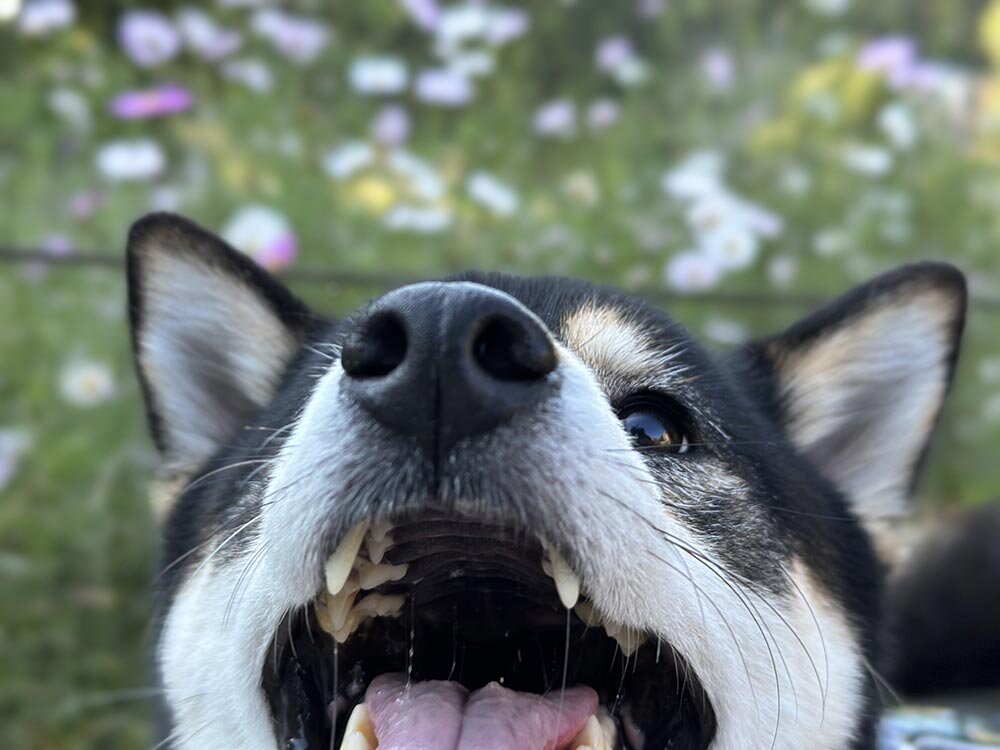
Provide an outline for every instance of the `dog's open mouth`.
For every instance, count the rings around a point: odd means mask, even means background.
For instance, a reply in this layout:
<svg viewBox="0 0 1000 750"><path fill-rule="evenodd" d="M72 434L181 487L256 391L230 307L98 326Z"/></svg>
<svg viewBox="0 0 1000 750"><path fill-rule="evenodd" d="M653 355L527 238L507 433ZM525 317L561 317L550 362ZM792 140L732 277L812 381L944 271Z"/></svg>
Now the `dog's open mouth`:
<svg viewBox="0 0 1000 750"><path fill-rule="evenodd" d="M664 643L607 623L580 591L580 583L559 554L532 534L470 521L427 518L394 524L360 524L345 537L326 565L327 588L308 609L289 615L277 633L262 676L281 746L290 750L565 750L706 750L715 733L715 717L705 691L680 654Z"/></svg>

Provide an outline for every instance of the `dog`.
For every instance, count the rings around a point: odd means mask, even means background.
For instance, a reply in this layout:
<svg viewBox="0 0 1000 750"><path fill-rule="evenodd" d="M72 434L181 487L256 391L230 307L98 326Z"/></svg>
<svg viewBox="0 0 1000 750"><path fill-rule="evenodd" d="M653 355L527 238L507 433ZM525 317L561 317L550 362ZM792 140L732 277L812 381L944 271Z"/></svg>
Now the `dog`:
<svg viewBox="0 0 1000 750"><path fill-rule="evenodd" d="M132 226L126 250L132 342L151 433L162 459L163 564L158 578L154 665L162 689L162 748L454 750L661 750L863 750L874 747L886 573L891 571L894 525L904 515L955 368L965 316L967 289L961 272L940 262L903 266L862 285L778 334L719 355L707 352L674 320L637 297L579 281L477 272L396 288L338 322L314 313L275 278L209 232L180 217L154 213Z"/></svg>

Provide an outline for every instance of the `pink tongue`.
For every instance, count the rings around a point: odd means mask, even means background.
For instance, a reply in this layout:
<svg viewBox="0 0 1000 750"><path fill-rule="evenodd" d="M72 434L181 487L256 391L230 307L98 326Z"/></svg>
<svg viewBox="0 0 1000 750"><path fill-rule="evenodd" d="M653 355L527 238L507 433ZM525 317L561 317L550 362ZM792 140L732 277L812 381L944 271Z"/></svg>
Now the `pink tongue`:
<svg viewBox="0 0 1000 750"><path fill-rule="evenodd" d="M457 682L434 681L407 683L404 674L378 676L369 686L366 697L378 741L378 750L561 750L583 727L588 717L597 712L598 697L590 687L581 686L567 689L562 695L557 690L546 696L509 690L494 682L470 694Z"/></svg>

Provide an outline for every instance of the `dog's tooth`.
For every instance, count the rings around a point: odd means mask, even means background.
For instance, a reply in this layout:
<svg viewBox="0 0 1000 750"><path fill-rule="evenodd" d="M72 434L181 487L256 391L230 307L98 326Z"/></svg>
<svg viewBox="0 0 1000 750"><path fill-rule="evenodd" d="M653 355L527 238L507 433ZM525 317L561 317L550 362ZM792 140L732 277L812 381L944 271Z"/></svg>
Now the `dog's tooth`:
<svg viewBox="0 0 1000 750"><path fill-rule="evenodd" d="M348 614L342 626L333 630L331 634L338 643L345 643L361 623L361 619L355 609L351 610Z"/></svg>
<svg viewBox="0 0 1000 750"><path fill-rule="evenodd" d="M596 715L592 715L587 720L584 726L576 736L572 739L568 745L569 750L607 750L604 741L604 736L602 728Z"/></svg>
<svg viewBox="0 0 1000 750"><path fill-rule="evenodd" d="M370 531L372 539L377 542L381 542L385 540L388 534L393 529L393 524L387 520L383 519L372 522Z"/></svg>
<svg viewBox="0 0 1000 750"><path fill-rule="evenodd" d="M346 733L339 750L373 750L376 746L372 743L360 732Z"/></svg>
<svg viewBox="0 0 1000 750"><path fill-rule="evenodd" d="M581 587L579 578L560 554L554 547L548 546L547 551L551 570L550 574L555 583L560 600L567 609L572 609L578 601ZM543 571L545 566L543 560Z"/></svg>
<svg viewBox="0 0 1000 750"><path fill-rule="evenodd" d="M328 592L323 592L317 599L315 603L315 612L317 621L321 629L328 633L333 633L335 629L331 618L330 609L332 603Z"/></svg>
<svg viewBox="0 0 1000 750"><path fill-rule="evenodd" d="M357 591L343 591L335 596L328 597L327 606L327 612L333 630L338 630L343 627L346 623L350 614L358 593Z"/></svg>
<svg viewBox="0 0 1000 750"><path fill-rule="evenodd" d="M358 564L359 585L361 589L368 590L373 589L389 581L398 581L405 575L409 564L393 565L388 563L378 564L359 559Z"/></svg>
<svg viewBox="0 0 1000 750"><path fill-rule="evenodd" d="M605 623L604 626L607 635L617 641L619 648L625 656L632 656L646 640L645 636L635 632L628 628L612 625Z"/></svg>
<svg viewBox="0 0 1000 750"><path fill-rule="evenodd" d="M327 588L330 593L337 594L344 588L359 552L363 540L368 530L368 521L355 525L344 537L337 548L327 561L325 569Z"/></svg>
<svg viewBox="0 0 1000 750"><path fill-rule="evenodd" d="M365 541L366 548L370 561L376 565L382 562L386 552L394 543L393 538L387 534L383 535L380 539L376 539L374 534L370 534Z"/></svg>
<svg viewBox="0 0 1000 750"><path fill-rule="evenodd" d="M382 595L375 592L366 596L355 605L354 612L358 614L359 619L363 620L369 617L385 617L398 615L405 601L405 595Z"/></svg>
<svg viewBox="0 0 1000 750"><path fill-rule="evenodd" d="M369 710L365 703L359 703L354 708L348 720L345 731L345 738L354 733L361 734L368 742L370 746L375 747L377 744L374 727Z"/></svg>

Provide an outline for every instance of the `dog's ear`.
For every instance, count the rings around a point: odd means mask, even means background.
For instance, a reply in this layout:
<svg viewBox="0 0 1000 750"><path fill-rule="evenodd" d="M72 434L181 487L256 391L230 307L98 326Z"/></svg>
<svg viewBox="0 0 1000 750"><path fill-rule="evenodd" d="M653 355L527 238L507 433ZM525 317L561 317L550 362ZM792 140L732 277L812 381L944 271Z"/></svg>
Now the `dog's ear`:
<svg viewBox="0 0 1000 750"><path fill-rule="evenodd" d="M794 443L852 501L860 518L871 526L907 511L907 501L954 372L964 323L967 295L964 276L952 266L938 263L922 263L899 268L858 287L781 334L749 346L751 371L761 382L775 416Z"/></svg>
<svg viewBox="0 0 1000 750"><path fill-rule="evenodd" d="M152 214L136 222L130 230L126 251L129 306L135 362L144 395L151 433L168 467L182 471L196 468L269 402L288 363L299 348L313 318L307 307L266 271L208 231L180 217L167 214Z"/></svg>

